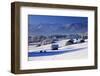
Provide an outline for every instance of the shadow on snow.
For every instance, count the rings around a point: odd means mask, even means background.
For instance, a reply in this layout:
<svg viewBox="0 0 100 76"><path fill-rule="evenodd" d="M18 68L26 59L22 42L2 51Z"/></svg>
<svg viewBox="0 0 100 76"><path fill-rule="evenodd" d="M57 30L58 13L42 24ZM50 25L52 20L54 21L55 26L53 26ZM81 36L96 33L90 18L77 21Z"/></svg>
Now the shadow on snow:
<svg viewBox="0 0 100 76"><path fill-rule="evenodd" d="M49 56L61 54L69 52L72 52L84 49L87 47L83 47L85 48L72 49L66 49L62 51L63 50L58 50L60 51L56 50L52 51L52 50L48 52L28 52L28 57L34 57L45 56Z"/></svg>

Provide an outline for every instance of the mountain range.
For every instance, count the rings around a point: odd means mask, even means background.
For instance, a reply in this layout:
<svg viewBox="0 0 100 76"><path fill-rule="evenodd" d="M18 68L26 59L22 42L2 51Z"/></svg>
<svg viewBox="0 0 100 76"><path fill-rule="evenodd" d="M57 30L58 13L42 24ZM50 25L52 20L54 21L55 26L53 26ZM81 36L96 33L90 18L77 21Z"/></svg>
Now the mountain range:
<svg viewBox="0 0 100 76"><path fill-rule="evenodd" d="M28 24L28 34L31 35L56 35L54 34L63 35L77 33L86 33L88 30L88 24L86 23L76 23L66 24L60 23L62 24L58 23L41 23L37 24Z"/></svg>

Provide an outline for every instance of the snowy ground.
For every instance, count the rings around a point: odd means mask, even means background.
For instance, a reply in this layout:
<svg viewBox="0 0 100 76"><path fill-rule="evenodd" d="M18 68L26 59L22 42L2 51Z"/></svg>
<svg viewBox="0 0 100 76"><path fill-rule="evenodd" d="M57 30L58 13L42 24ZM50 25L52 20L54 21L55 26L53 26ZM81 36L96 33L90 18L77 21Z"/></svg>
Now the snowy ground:
<svg viewBox="0 0 100 76"><path fill-rule="evenodd" d="M36 52L41 50L45 50L49 51L51 48L51 44L47 44L49 45L43 45L38 47L31 45L30 45L28 49L30 53L31 52L35 52L36 50ZM58 42L59 46L60 47L64 47L66 43L69 39L65 40L63 40Z"/></svg>
<svg viewBox="0 0 100 76"><path fill-rule="evenodd" d="M64 46L65 42L64 44L65 41L64 40L59 42L59 43L63 45L60 45L60 47L58 51L64 51L64 53L54 55L48 56L41 56L33 57L35 56L31 57L28 57L29 60L59 60L72 59L78 59L87 58L88 56L88 42L87 41L83 43L74 44L72 45ZM51 44L47 44L49 45L44 45L39 47L35 47L31 45L30 47L29 45L29 52L40 52L38 51L42 49L43 50L47 50L47 52L48 52L52 51L50 50L51 48ZM58 50L53 50L53 52L57 51Z"/></svg>

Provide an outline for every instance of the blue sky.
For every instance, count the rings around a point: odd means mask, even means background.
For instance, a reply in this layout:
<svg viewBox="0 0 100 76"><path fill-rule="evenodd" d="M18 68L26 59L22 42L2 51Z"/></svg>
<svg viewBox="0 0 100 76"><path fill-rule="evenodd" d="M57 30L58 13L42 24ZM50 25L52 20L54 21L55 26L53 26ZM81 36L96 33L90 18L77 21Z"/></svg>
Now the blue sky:
<svg viewBox="0 0 100 76"><path fill-rule="evenodd" d="M67 24L74 23L87 23L87 17L78 17L64 16L55 16L41 15L28 15L28 23L30 24L34 24L47 23L52 23L50 22L55 23L63 23Z"/></svg>
<svg viewBox="0 0 100 76"><path fill-rule="evenodd" d="M80 33L87 32L88 26L87 28L88 24L88 17L78 17L64 16L54 16L40 15L29 15L28 18L28 28L29 34L34 35L46 35L61 34L67 34L76 33Z"/></svg>

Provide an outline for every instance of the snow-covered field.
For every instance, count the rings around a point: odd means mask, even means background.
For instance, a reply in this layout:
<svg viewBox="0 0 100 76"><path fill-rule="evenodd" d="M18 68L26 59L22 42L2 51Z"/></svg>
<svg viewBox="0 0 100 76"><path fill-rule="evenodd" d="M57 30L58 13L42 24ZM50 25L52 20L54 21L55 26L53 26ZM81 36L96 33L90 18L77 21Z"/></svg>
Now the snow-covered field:
<svg viewBox="0 0 100 76"><path fill-rule="evenodd" d="M53 51L51 52L60 51L64 51L64 52L60 54L52 55L48 56L50 55L46 56L39 56L33 57L35 56L31 57L33 56L27 58L30 60L59 60L72 59L78 59L87 58L88 56L88 41L87 40L83 43L81 43L70 45L65 46L65 44L66 40L62 40L64 41L59 41L59 44L61 44L59 50L51 50L51 44L45 45L39 47L35 47L31 45L30 47L29 45L29 51L27 52L39 52L41 50L47 50L45 51L49 52Z"/></svg>

